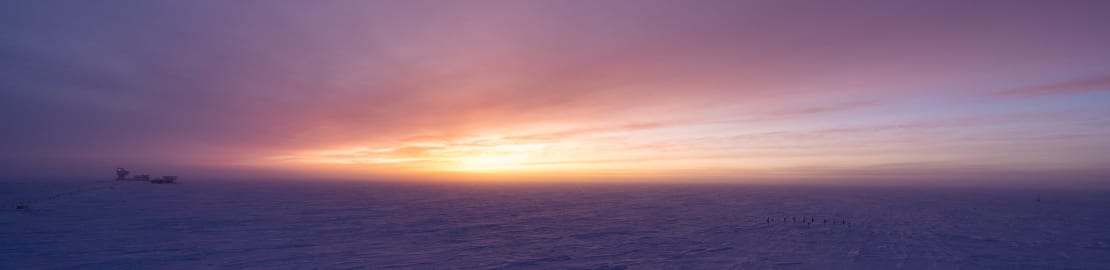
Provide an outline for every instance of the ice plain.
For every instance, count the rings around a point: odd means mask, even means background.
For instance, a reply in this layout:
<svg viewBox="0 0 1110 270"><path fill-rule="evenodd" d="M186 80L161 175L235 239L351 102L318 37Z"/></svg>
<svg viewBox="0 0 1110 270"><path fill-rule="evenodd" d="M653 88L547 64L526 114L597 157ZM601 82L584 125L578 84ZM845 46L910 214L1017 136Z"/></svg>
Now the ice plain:
<svg viewBox="0 0 1110 270"><path fill-rule="evenodd" d="M0 186L0 269L500 269L531 268L582 269L1110 269L1110 193L1103 191L974 188L832 187L730 185L657 185L615 184L533 185L404 184L297 181L188 181L173 186L105 181L1 181ZM15 210L18 203L27 203L31 209ZM799 222L804 217L815 222Z"/></svg>

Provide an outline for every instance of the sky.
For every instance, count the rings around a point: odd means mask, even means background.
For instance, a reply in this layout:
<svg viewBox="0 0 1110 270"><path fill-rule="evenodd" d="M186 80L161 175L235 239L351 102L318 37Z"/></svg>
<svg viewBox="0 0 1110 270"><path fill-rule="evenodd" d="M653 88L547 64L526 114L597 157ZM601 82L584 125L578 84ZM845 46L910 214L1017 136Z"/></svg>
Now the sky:
<svg viewBox="0 0 1110 270"><path fill-rule="evenodd" d="M932 181L1110 181L1110 15L1109 1L306 1L4 1L0 3L0 171L5 179L113 177L114 168L192 178L272 178L437 179L527 181L547 179L698 181L878 181L888 183L928 183Z"/></svg>

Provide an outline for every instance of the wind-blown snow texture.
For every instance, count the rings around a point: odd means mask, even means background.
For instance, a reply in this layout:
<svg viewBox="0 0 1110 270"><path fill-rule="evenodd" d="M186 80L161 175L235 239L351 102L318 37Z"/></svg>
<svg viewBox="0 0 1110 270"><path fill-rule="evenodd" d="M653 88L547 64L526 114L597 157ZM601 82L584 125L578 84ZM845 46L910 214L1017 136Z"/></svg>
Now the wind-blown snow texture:
<svg viewBox="0 0 1110 270"><path fill-rule="evenodd" d="M882 269L977 268L1020 269L1061 268L1110 269L1110 194L1092 191L1024 191L888 188L832 188L648 185L508 186L468 186L404 185L375 183L241 182L194 181L176 185L94 182L0 182L0 201L6 204L0 212L0 269L80 268L84 269L311 268L561 268L602 269L681 268L707 269L750 268L859 268ZM783 217L814 218L815 224L782 222ZM14 209L19 201L35 200L28 211ZM853 225L838 224L844 218Z"/></svg>

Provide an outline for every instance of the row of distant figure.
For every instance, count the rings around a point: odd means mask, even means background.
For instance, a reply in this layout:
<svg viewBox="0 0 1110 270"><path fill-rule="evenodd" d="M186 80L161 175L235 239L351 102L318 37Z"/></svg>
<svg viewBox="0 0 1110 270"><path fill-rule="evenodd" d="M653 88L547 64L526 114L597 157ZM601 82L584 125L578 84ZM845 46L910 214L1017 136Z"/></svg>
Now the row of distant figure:
<svg viewBox="0 0 1110 270"><path fill-rule="evenodd" d="M59 193L44 197L32 200L21 202L16 205L14 209L21 210L29 210L32 203L36 203L45 201L49 201L65 197L98 190L107 189L114 189L115 185L111 183L102 183L103 184L98 184L93 186L85 187L65 192Z"/></svg>
<svg viewBox="0 0 1110 270"><path fill-rule="evenodd" d="M811 218L804 217L800 218L794 217L782 217L782 223L801 223L809 225L810 224L815 224L818 220L815 218L809 217ZM821 224L826 225L830 224L830 222L835 225L837 224L844 225L851 227L852 223L844 219L838 219L840 220L832 219L821 219ZM767 224L771 224L777 221L777 218L767 217L766 222Z"/></svg>

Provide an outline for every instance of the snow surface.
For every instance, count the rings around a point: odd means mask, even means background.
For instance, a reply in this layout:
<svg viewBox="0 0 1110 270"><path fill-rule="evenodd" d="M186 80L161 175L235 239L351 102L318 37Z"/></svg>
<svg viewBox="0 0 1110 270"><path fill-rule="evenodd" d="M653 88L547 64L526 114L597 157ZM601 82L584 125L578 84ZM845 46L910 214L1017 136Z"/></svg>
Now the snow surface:
<svg viewBox="0 0 1110 270"><path fill-rule="evenodd" d="M103 181L65 182L0 182L0 269L208 269L322 269L375 268L422 269L462 268L657 269L1110 269L1110 192L1086 191L878 188L831 188L652 185L499 186L450 186L367 183L187 181L174 185ZM783 218L814 218L816 223L782 222ZM15 204L28 201L31 210L15 210Z"/></svg>

